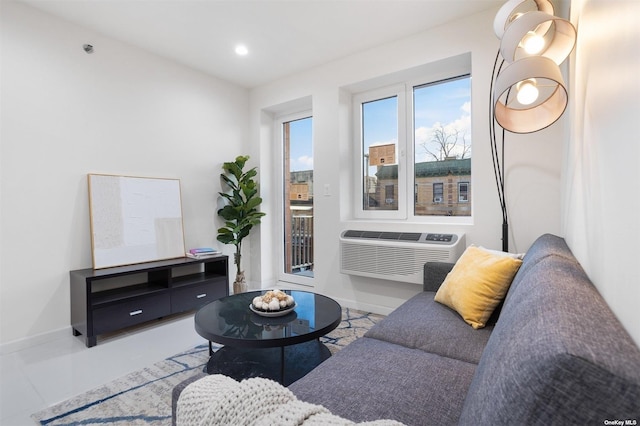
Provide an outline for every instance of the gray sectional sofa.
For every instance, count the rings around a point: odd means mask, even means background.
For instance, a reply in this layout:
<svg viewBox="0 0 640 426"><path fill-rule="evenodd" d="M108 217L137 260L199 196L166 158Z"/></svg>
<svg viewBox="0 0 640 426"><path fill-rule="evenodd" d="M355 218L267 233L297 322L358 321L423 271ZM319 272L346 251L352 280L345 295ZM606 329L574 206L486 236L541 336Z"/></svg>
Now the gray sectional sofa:
<svg viewBox="0 0 640 426"><path fill-rule="evenodd" d="M501 307L485 329L474 330L454 311L434 301L435 293L453 264L431 263L425 265L424 291L406 302L373 328L362 338L349 345L289 387L298 399L326 407L334 414L356 422L391 419L410 425L462 424L467 425L542 424L612 424L605 421L640 422L640 351L612 313L562 239L552 235L544 235L537 240L527 253Z"/></svg>

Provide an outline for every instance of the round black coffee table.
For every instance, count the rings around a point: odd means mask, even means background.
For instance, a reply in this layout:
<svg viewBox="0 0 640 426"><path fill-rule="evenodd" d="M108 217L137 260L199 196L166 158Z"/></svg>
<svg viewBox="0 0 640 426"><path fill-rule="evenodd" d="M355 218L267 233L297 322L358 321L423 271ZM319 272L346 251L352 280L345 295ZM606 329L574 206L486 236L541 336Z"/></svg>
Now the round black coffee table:
<svg viewBox="0 0 640 426"><path fill-rule="evenodd" d="M296 306L293 311L283 316L273 317L260 316L250 310L250 305L254 297L265 293L267 290L236 294L219 299L201 308L195 315L195 328L197 333L209 341L211 357L206 368L207 374L224 374L238 380L250 377L266 377L287 385L302 377L331 355L329 349L323 344L318 339L336 328L341 321L342 310L340 305L331 298L310 292L286 290L295 300ZM211 351L211 341L225 346L215 352Z"/></svg>

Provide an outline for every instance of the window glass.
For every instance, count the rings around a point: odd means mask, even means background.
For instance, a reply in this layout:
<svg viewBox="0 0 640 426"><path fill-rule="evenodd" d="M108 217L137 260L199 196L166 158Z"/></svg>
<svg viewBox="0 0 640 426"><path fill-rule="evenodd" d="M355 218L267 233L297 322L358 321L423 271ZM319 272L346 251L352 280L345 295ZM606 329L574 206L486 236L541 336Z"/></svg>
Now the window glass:
<svg viewBox="0 0 640 426"><path fill-rule="evenodd" d="M443 199L444 188L443 187L443 183L433 183L433 203L442 203Z"/></svg>
<svg viewBox="0 0 640 426"><path fill-rule="evenodd" d="M416 216L471 216L470 194L471 168L471 77L467 75L413 87L414 127L414 157L413 168L415 195L414 212ZM430 195L429 188L433 191Z"/></svg>
<svg viewBox="0 0 640 426"><path fill-rule="evenodd" d="M362 200L362 210L398 210L398 201L394 194L397 192L398 183L397 168L398 118L398 100L397 95L381 99L361 103L362 149L363 164L362 189L363 193Z"/></svg>
<svg viewBox="0 0 640 426"><path fill-rule="evenodd" d="M459 202L468 202L469 200L469 186L468 182L460 182L458 185L458 198Z"/></svg>

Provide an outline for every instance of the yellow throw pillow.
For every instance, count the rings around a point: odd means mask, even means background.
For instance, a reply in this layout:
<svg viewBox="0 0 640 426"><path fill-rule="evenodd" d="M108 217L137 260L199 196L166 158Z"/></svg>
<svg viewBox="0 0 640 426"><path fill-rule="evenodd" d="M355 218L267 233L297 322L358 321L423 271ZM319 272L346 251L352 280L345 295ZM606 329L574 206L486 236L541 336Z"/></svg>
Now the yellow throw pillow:
<svg viewBox="0 0 640 426"><path fill-rule="evenodd" d="M450 307L460 314L463 319L475 329L483 328L496 307L505 296L510 285L523 260L504 255L492 253L480 247L470 246L465 250L443 282L435 296L435 301Z"/></svg>

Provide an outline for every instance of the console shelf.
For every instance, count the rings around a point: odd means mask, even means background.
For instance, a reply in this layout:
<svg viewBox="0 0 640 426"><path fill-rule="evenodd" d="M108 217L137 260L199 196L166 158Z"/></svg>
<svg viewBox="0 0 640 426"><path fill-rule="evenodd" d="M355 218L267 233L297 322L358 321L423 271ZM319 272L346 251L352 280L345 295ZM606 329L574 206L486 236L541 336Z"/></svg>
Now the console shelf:
<svg viewBox="0 0 640 426"><path fill-rule="evenodd" d="M86 347L96 346L98 335L172 314L198 309L206 304L229 294L228 273L228 256L221 255L202 259L182 258L95 270L90 268L70 271L71 325L75 336L84 335Z"/></svg>

